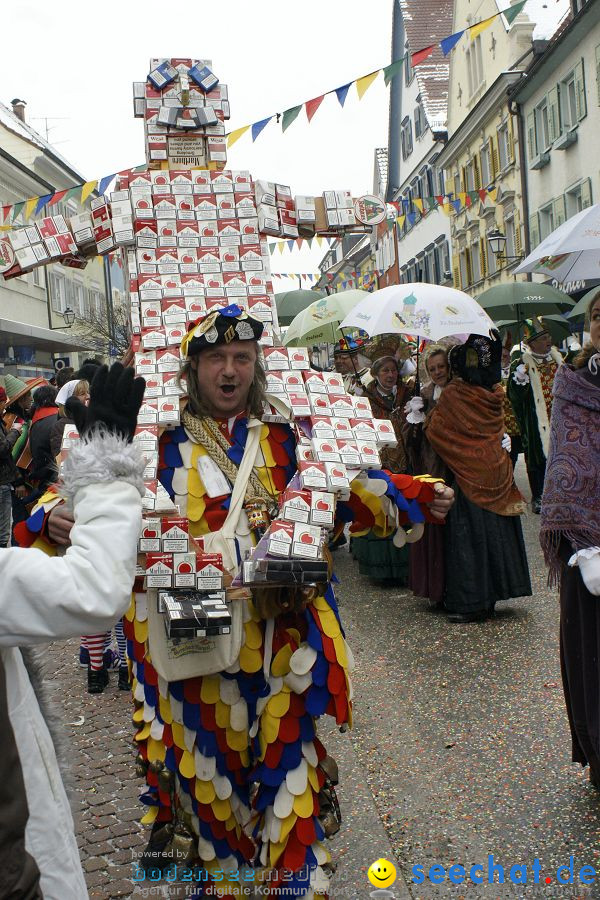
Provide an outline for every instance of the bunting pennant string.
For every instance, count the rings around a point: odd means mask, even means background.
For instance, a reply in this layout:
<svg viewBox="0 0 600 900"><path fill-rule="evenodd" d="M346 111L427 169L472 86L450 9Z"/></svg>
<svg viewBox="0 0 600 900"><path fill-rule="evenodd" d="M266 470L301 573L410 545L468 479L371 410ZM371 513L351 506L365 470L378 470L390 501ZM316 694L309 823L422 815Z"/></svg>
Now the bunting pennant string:
<svg viewBox="0 0 600 900"><path fill-rule="evenodd" d="M529 0L521 0L519 2L436 42L405 55L386 66L359 77L341 86L325 92L314 98L287 109L282 114L278 113L251 126L245 126L229 133L227 137L227 144L229 148L252 126L254 139L254 131L255 125L262 125L256 136L273 117L281 118L283 133L295 121L304 106L309 124L326 96L334 93L343 108L350 88L355 83L359 100L361 100L380 72L383 72L386 87L401 70L406 58L410 55L411 67L417 67L432 55L435 50L439 47L445 57L451 52L464 34L468 31L471 41L490 26L495 19L504 15L509 25L511 25Z"/></svg>
<svg viewBox="0 0 600 900"><path fill-rule="evenodd" d="M252 132L252 139L253 143L273 117L271 116L267 118L253 124L251 134Z"/></svg>

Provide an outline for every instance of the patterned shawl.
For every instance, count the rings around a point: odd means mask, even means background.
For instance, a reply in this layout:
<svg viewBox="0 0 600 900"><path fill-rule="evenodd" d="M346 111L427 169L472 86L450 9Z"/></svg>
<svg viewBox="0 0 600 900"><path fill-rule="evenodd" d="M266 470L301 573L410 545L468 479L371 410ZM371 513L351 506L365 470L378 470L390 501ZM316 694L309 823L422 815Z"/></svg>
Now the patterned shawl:
<svg viewBox="0 0 600 900"><path fill-rule="evenodd" d="M591 379L586 368L578 371L564 364L557 372L554 384L549 449L542 506L540 540L550 572L550 583L556 583L560 572L559 547L562 538L568 540L575 550L600 545L600 378Z"/></svg>
<svg viewBox="0 0 600 900"><path fill-rule="evenodd" d="M452 471L460 488L470 501L482 508L500 515L513 516L522 514L524 510L523 498L514 483L512 466L509 455L500 445L504 432L503 389L498 383L492 390L466 383L460 379L453 379L444 389L426 424L426 435L432 447Z"/></svg>

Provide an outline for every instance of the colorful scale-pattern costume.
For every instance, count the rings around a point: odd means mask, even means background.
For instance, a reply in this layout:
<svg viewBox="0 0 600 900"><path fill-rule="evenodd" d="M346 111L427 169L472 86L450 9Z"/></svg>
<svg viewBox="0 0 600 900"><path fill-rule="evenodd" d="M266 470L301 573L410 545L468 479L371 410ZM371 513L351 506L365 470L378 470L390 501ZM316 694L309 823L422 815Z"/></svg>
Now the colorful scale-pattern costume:
<svg viewBox="0 0 600 900"><path fill-rule="evenodd" d="M135 740L142 759L152 764L146 773L147 789L141 800L148 808L143 822L156 823L171 821L173 797L157 773L161 763L173 775L177 800L185 821L197 837L198 854L210 879L217 878L220 897L236 896L243 873L251 868L273 888L283 884L298 896L326 897L328 882L323 867L331 858L324 846L319 795L326 778L320 764L327 754L316 733L316 718L329 713L339 725L351 724L350 651L346 643L333 590L330 585L303 611L263 621L250 600L244 602L244 640L237 664L215 675L167 682L154 669L149 651L146 594L135 593L124 623L133 670ZM195 538L220 528L226 518L229 496L209 498L198 473L197 458L207 452L181 426L162 435L158 478L190 523L190 532ZM354 482L350 501L338 504L341 521L355 521L362 531L374 527L390 534L393 507L401 510L401 522L423 521L423 506L433 495L431 480L374 472ZM295 472L295 438L288 425L264 424L261 433L259 464L255 470L266 489L277 497ZM241 462L247 433L246 418L238 418L229 437L231 460ZM47 512L41 507L30 524L41 530Z"/></svg>

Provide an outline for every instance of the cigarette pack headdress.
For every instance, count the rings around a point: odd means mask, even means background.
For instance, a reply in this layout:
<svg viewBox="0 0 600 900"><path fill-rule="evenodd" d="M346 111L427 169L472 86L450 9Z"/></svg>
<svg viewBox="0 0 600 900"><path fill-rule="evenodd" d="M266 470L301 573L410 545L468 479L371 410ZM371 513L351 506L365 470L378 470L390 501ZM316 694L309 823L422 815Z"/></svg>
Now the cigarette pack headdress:
<svg viewBox="0 0 600 900"><path fill-rule="evenodd" d="M262 335L264 327L263 323L253 318L234 303L226 307L215 310L192 324L181 343L181 352L183 359L196 354L209 347L229 344L235 341L258 341Z"/></svg>

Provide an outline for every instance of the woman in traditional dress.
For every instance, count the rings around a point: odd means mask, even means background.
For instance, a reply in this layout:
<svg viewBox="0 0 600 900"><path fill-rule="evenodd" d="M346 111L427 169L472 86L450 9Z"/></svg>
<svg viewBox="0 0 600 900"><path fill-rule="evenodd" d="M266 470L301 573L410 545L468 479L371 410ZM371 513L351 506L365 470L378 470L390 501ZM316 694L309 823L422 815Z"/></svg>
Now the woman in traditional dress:
<svg viewBox="0 0 600 900"><path fill-rule="evenodd" d="M403 430L410 472L425 472L430 475L448 479L447 467L431 446L422 427L427 416L436 405L442 391L448 383L450 375L447 349L439 345L432 345L425 355L424 365L431 381L422 387L420 393L421 405L410 400L406 407L407 422ZM416 596L428 598L434 607L443 606L444 586L444 533L426 523L423 538L410 546L408 586Z"/></svg>
<svg viewBox="0 0 600 900"><path fill-rule="evenodd" d="M500 385L502 344L498 336L493 339L472 334L464 344L452 348L449 355L452 379L442 392L426 424L426 435L431 445L450 469L456 500L448 519L445 547L445 589L444 604L451 622L463 623L483 620L492 615L497 601L532 594L520 517L524 510L523 499L514 483L512 466L508 452L502 446L504 435L503 391Z"/></svg>
<svg viewBox="0 0 600 900"><path fill-rule="evenodd" d="M563 684L572 739L572 760L584 766L589 763L590 782L600 791L600 658L598 651L600 634L600 295L597 291L589 307L591 341L574 360L574 365L564 365L559 368L554 382L549 451L541 513L542 521L540 539L550 571L550 583L560 581L560 650Z"/></svg>
<svg viewBox="0 0 600 900"><path fill-rule="evenodd" d="M385 448L381 450L382 467L394 474L400 474L406 472L406 456L402 434L402 411L406 401L409 389L404 383L400 371L400 364L394 356L387 355L374 360L370 372L372 379L365 391L371 406L373 417L377 419L388 419L392 421L398 442L397 447ZM379 583L391 585L406 585L408 576L408 544L400 548L393 544L393 532L386 536L380 529L374 528L365 535L351 538L351 551L354 558L358 561L360 574L368 576Z"/></svg>

